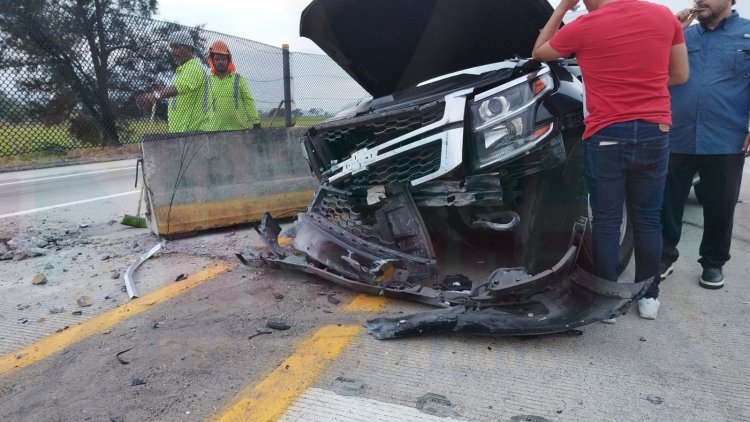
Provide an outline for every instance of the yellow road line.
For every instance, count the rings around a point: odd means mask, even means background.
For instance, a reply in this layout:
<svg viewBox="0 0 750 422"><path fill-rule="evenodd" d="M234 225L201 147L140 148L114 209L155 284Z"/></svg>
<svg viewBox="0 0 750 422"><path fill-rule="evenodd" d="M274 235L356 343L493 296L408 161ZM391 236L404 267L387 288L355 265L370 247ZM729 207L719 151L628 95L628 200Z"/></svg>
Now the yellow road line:
<svg viewBox="0 0 750 422"><path fill-rule="evenodd" d="M277 420L294 400L298 398L311 384L317 377L344 349L363 329L358 326L325 326L299 344L294 354L289 357L276 369L258 383L248 387L241 392L216 416L209 420L216 422L238 421L247 422L252 421L265 422Z"/></svg>
<svg viewBox="0 0 750 422"><path fill-rule="evenodd" d="M360 294L353 299L344 309L345 312L374 312L381 311L385 306L387 302L387 299L383 297Z"/></svg>
<svg viewBox="0 0 750 422"><path fill-rule="evenodd" d="M178 283L172 283L160 289L141 297L137 298L104 313L93 317L64 331L52 335L9 354L0 357L0 375L5 375L43 359L93 335L101 332L148 309L154 305L163 302L187 291L229 270L232 266L228 264L219 264L191 275L186 279Z"/></svg>

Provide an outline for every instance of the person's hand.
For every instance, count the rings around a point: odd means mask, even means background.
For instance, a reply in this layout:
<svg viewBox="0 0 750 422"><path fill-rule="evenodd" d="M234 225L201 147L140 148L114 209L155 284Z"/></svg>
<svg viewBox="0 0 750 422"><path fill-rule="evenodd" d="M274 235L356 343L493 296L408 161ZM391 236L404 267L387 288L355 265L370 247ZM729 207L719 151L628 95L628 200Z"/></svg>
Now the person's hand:
<svg viewBox="0 0 750 422"><path fill-rule="evenodd" d="M150 86L151 91L154 91L161 92L161 91L164 87L162 84L158 83L151 83Z"/></svg>
<svg viewBox="0 0 750 422"><path fill-rule="evenodd" d="M745 157L750 157L750 133L748 134L747 134L743 143L742 148L745 154Z"/></svg>
<svg viewBox="0 0 750 422"><path fill-rule="evenodd" d="M151 93L144 93L146 94L141 94L136 97L136 105L141 109L150 109L155 102L155 96Z"/></svg>
<svg viewBox="0 0 750 422"><path fill-rule="evenodd" d="M570 10L574 7L579 3L579 0L561 0L558 6L558 8L562 9L566 11Z"/></svg>
<svg viewBox="0 0 750 422"><path fill-rule="evenodd" d="M692 9L684 9L677 13L676 17L682 26L683 29L685 29L690 26L690 25L694 20L697 16L697 13Z"/></svg>

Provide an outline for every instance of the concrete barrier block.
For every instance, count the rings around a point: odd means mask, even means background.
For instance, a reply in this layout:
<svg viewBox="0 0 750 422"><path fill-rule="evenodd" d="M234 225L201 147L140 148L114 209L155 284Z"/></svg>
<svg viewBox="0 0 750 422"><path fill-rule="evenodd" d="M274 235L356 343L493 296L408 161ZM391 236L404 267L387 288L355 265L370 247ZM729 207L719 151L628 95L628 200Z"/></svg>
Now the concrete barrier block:
<svg viewBox="0 0 750 422"><path fill-rule="evenodd" d="M149 135L143 137L141 144L144 163L144 176L149 214L149 226L152 232L161 235L174 235L195 232L202 230L258 221L264 212L269 212L275 217L289 217L305 209L318 183L311 173L299 140L306 130L298 128L275 128L247 131Z"/></svg>

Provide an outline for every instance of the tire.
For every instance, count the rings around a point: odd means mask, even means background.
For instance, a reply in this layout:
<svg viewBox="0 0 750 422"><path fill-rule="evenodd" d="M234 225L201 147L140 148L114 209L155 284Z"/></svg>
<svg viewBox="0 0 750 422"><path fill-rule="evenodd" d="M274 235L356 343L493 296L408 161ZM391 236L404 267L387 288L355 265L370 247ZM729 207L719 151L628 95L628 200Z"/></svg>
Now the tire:
<svg viewBox="0 0 750 422"><path fill-rule="evenodd" d="M522 219L514 234L514 247L516 264L525 267L532 274L536 274L549 268L558 262L567 251L575 222L582 216L588 218L588 225L579 253L578 264L588 271L593 270L593 257L591 243L591 222L588 195L583 178L582 143L578 143L573 150L564 164L558 168L528 176L522 181L524 196L522 202L517 209ZM623 234L620 239L620 255L618 273L622 273L632 258L634 243L632 224L626 213L623 213Z"/></svg>
<svg viewBox="0 0 750 422"><path fill-rule="evenodd" d="M622 274L632 258L634 247L634 235L632 222L628 215L626 207L624 205L623 214L623 223L621 227L620 246L618 268L618 274ZM578 262L580 266L590 272L594 273L594 266L592 242L592 230L590 214L589 212L589 220L581 247Z"/></svg>

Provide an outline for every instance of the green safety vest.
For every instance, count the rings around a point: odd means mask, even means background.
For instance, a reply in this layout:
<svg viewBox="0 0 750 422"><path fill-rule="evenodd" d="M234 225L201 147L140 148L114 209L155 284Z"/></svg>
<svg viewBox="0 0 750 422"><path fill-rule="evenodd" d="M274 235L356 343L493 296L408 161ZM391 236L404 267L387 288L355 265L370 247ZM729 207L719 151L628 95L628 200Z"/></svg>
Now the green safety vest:
<svg viewBox="0 0 750 422"><path fill-rule="evenodd" d="M210 106L208 110L207 123L204 130L216 131L245 130L260 122L255 103L245 79L235 72L224 78L220 78L212 74L209 79L208 97Z"/></svg>
<svg viewBox="0 0 750 422"><path fill-rule="evenodd" d="M174 85L177 91L177 96L170 98L168 110L168 132L191 132L205 130L208 107L208 86L209 80L204 69L197 58L193 58L179 66L175 72Z"/></svg>

